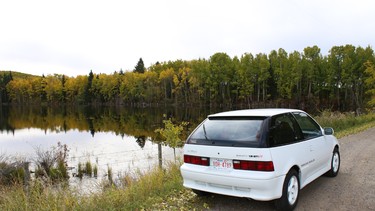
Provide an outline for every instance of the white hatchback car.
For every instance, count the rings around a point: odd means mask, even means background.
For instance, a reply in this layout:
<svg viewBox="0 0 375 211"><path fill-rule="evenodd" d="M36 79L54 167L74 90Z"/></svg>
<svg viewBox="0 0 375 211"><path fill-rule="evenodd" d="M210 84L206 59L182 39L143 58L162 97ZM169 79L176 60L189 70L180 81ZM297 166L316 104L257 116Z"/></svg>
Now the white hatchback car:
<svg viewBox="0 0 375 211"><path fill-rule="evenodd" d="M267 201L276 199L276 208L280 210L293 210L298 202L299 190L323 174L333 177L338 174L340 165L339 143L333 135L333 128L322 128L313 118L303 111L291 109L251 109L226 112L211 115L198 126L188 138L184 147L184 163L181 167L184 187L191 188L198 196L209 192L226 195L250 198L256 200Z"/></svg>

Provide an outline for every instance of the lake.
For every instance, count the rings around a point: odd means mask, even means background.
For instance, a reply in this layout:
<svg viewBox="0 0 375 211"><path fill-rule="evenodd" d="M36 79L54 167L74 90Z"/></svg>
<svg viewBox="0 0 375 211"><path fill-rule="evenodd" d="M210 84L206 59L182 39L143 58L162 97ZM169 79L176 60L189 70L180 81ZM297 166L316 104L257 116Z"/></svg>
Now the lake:
<svg viewBox="0 0 375 211"><path fill-rule="evenodd" d="M78 163L85 163L89 161L98 167L98 175L105 176L109 166L115 175L120 175L137 171L145 172L160 164L159 156L163 157L161 162L174 161L173 149L161 143L162 137L154 132L156 128L162 128L164 119L171 118L174 123L189 122L181 138L185 139L189 134L208 114L215 112L208 109L166 107L158 108L142 108L108 107L104 106L94 107L63 106L59 107L29 106L0 106L0 155L3 155L25 159L32 162L36 157L36 150L48 150L60 143L67 145L69 150L68 165L71 169L71 175L77 172ZM181 155L182 149L176 149L176 155Z"/></svg>

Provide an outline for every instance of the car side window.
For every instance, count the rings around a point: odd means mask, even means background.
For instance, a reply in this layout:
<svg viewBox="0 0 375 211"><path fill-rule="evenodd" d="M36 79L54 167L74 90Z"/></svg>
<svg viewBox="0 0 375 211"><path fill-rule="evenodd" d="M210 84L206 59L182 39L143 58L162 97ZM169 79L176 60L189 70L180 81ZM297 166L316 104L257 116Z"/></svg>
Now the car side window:
<svg viewBox="0 0 375 211"><path fill-rule="evenodd" d="M270 125L269 138L269 143L271 147L276 146L284 145L292 143L298 141L302 139L302 135L298 126L298 125L290 114L283 114L272 117Z"/></svg>
<svg viewBox="0 0 375 211"><path fill-rule="evenodd" d="M293 115L298 123L302 131L303 135L305 139L308 139L320 136L322 135L322 132L319 125L309 116L307 114L298 112L294 112Z"/></svg>

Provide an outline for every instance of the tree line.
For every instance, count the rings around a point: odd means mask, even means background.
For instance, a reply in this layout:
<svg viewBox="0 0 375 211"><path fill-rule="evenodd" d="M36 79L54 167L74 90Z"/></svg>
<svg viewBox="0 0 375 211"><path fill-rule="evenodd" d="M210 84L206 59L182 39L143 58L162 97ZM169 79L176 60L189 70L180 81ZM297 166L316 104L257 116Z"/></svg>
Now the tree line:
<svg viewBox="0 0 375 211"><path fill-rule="evenodd" d="M0 76L0 93L1 103L26 104L91 104L98 105L102 104L121 105L155 105L168 104L194 106L251 107L290 107L313 110L329 109L343 111L355 111L360 112L364 109L373 109L375 102L375 58L373 49L369 46L365 48L351 45L333 46L327 55L322 56L321 49L317 46L307 47L301 52L295 51L288 53L283 49L273 50L269 54L261 53L256 54L246 53L239 57L235 56L231 58L227 53L216 53L208 59L201 58L189 61L180 60L156 63L145 69L142 58L133 71L119 71L112 74L94 73L90 71L88 75L82 75L71 77L59 74L36 77L12 77L12 72L3 72Z"/></svg>

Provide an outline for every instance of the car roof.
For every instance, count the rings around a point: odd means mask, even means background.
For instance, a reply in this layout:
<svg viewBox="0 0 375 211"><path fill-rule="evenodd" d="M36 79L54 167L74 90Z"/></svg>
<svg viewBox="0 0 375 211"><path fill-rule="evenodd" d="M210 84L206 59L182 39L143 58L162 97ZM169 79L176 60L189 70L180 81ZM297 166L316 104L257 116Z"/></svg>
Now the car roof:
<svg viewBox="0 0 375 211"><path fill-rule="evenodd" d="M251 109L239 110L229 111L208 115L208 117L230 117L228 116L237 117L241 116L254 117L268 117L273 116L284 113L295 112L305 112L300 110L294 109L274 108L266 108L264 109Z"/></svg>

